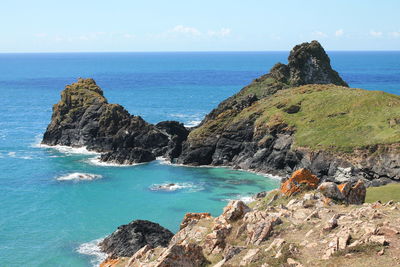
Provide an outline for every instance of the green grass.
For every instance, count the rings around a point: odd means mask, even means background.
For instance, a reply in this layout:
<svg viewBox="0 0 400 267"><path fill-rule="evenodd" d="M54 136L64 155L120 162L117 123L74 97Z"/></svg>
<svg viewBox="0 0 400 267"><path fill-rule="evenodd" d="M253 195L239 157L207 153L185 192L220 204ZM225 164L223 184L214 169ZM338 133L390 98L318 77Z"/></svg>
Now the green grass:
<svg viewBox="0 0 400 267"><path fill-rule="evenodd" d="M393 95L382 92L348 88L331 85L310 85L281 91L271 98L260 101L258 110L263 110L263 115L258 118L256 124L260 128L267 126L272 121L279 120L296 129L295 138L295 146L300 147L307 147L313 149L329 149L350 152L356 147L364 147L379 144L387 144L400 142L400 124L392 124L391 121L396 121L400 116L400 96ZM285 112L284 108L293 105L297 105L301 107L299 112L292 114Z"/></svg>
<svg viewBox="0 0 400 267"><path fill-rule="evenodd" d="M384 186L378 187L369 187L367 190L366 198L366 202L371 203L373 203L379 200L383 203L392 200L398 202L400 202L400 183L392 183L394 184L389 184Z"/></svg>
<svg viewBox="0 0 400 267"><path fill-rule="evenodd" d="M371 91L331 85L308 85L299 87L281 90L258 101L250 107L238 112L228 112L207 123L190 134L190 138L200 138L209 135L218 134L223 130L234 124L255 121L255 136L262 138L268 135L270 129L278 125L286 125L286 129L295 130L295 147L304 147L313 150L327 150L341 152L352 152L356 148L367 148L375 145L400 143L400 96L390 94L379 91ZM247 92L259 92L265 86L272 83L267 78L262 85L256 83L246 88ZM293 105L301 106L297 113L288 114L285 109ZM218 133L214 131L218 128Z"/></svg>

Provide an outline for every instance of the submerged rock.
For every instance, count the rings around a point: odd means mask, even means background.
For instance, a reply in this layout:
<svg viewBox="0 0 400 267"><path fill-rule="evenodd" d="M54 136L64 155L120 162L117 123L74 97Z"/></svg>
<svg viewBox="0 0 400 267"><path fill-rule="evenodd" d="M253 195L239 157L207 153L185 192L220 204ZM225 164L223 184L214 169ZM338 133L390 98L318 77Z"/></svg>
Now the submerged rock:
<svg viewBox="0 0 400 267"><path fill-rule="evenodd" d="M136 220L126 225L119 226L117 230L109 236L104 239L100 244L101 250L107 254L110 258L125 257L129 257L136 253L140 249L146 245L153 247L161 246L162 247L167 247L170 241L173 236L172 232L156 223L144 220Z"/></svg>

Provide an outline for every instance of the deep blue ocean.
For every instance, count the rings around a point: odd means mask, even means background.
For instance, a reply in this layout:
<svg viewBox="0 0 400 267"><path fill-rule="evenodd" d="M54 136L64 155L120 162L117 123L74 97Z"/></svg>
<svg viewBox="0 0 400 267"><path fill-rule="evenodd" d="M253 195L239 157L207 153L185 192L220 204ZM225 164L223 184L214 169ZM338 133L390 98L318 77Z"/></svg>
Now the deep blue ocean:
<svg viewBox="0 0 400 267"><path fill-rule="evenodd" d="M185 212L210 212L215 216L219 215L229 199L246 198L257 192L277 188L279 180L250 173L222 168L197 168L167 165L161 160L131 167L102 166L96 165L93 160L96 155L63 148L55 149L38 146L52 113L52 105L59 101L60 93L66 85L75 81L79 77L93 77L102 88L109 102L123 105L132 114L139 115L152 124L162 120L177 120L189 125L194 125L222 100L236 92L259 76L266 73L278 60L286 64L287 52L201 52L197 53L82 53L60 54L0 54L0 266L89 266L97 263L102 256L96 249L96 241L111 233L120 225L140 218L154 221L176 232ZM329 52L332 65L351 86L371 90L380 90L400 95L400 52ZM177 184L173 191L156 190L158 186L167 183ZM78 180L88 174L92 175L93 180Z"/></svg>

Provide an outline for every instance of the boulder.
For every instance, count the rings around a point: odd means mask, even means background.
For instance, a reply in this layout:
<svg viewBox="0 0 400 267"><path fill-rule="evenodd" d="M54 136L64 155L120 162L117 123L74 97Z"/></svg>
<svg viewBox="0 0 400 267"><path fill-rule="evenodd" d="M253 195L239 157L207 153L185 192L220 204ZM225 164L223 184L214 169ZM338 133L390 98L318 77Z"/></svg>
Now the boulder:
<svg viewBox="0 0 400 267"><path fill-rule="evenodd" d="M354 204L359 205L364 203L365 202L366 194L366 188L364 183L362 180L358 180L354 185L349 188L349 192L345 195L346 202L349 204Z"/></svg>
<svg viewBox="0 0 400 267"><path fill-rule="evenodd" d="M242 259L240 263L240 266L246 266L252 263L257 260L260 256L259 254L260 250L259 248L253 248L255 249L250 249Z"/></svg>
<svg viewBox="0 0 400 267"><path fill-rule="evenodd" d="M183 220L180 225L180 229L182 229L186 227L189 224L194 221L196 222L201 219L210 218L211 218L211 214L209 213L186 213Z"/></svg>
<svg viewBox="0 0 400 267"><path fill-rule="evenodd" d="M319 181L319 179L308 170L303 168L296 171L292 174L292 176L281 185L281 193L287 196L290 196L303 190L307 190L316 189L318 185Z"/></svg>
<svg viewBox="0 0 400 267"><path fill-rule="evenodd" d="M108 255L112 259L120 257L129 257L136 253L140 249L146 245L153 247L161 246L162 247L166 247L173 236L172 232L156 223L144 220L136 220L126 225L119 226L117 230L102 241L99 245L102 251Z"/></svg>
<svg viewBox="0 0 400 267"><path fill-rule="evenodd" d="M221 216L225 218L227 221L232 222L237 220L243 218L244 215L251 210L243 201L239 200L232 200L234 201L230 201L228 205L224 208L223 213Z"/></svg>
<svg viewBox="0 0 400 267"><path fill-rule="evenodd" d="M190 243L188 244L183 244L181 245L175 244L171 246L161 254L159 258L157 259L157 263L154 267L167 267L176 266L183 267L204 266L210 262L204 256L202 247L196 244Z"/></svg>
<svg viewBox="0 0 400 267"><path fill-rule="evenodd" d="M338 185L332 182L325 182L319 185L318 189L326 198L331 199L338 201L343 201L348 204L352 204L359 205L364 203L366 195L366 188L364 182L361 180L359 180L352 185L350 182Z"/></svg>
<svg viewBox="0 0 400 267"><path fill-rule="evenodd" d="M343 200L344 198L344 196L335 183L331 182L323 182L325 183L321 183L318 187L318 189L325 197L336 200Z"/></svg>

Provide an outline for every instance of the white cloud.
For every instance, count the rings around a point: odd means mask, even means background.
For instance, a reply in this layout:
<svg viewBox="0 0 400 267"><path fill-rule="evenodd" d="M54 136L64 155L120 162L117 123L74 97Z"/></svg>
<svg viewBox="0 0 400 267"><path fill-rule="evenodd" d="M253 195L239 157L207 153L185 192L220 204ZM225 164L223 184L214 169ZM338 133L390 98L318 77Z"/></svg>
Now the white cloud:
<svg viewBox="0 0 400 267"><path fill-rule="evenodd" d="M197 29L193 27L191 27L180 25L178 25L176 26L168 31L168 32L173 33L181 34L191 36L199 36L203 34Z"/></svg>
<svg viewBox="0 0 400 267"><path fill-rule="evenodd" d="M394 38L399 38L400 36L400 31L396 31L398 32L390 32L389 35Z"/></svg>
<svg viewBox="0 0 400 267"><path fill-rule="evenodd" d="M325 33L320 31L316 31L312 33L314 34L313 35L321 38L325 38L329 36Z"/></svg>
<svg viewBox="0 0 400 267"><path fill-rule="evenodd" d="M211 29L211 30L206 31L202 31L196 28L188 26L182 25L176 25L176 26L168 30L163 33L157 34L153 34L147 35L151 38L160 39L165 39L181 37L204 38L224 38L230 36L232 32L232 29L224 27L218 30Z"/></svg>
<svg viewBox="0 0 400 267"><path fill-rule="evenodd" d="M384 34L383 33L379 31L372 30L368 33L373 37L380 37Z"/></svg>
<svg viewBox="0 0 400 267"><path fill-rule="evenodd" d="M339 29L335 31L335 36L339 37L342 36L343 36L344 32L344 30L343 29Z"/></svg>
<svg viewBox="0 0 400 267"><path fill-rule="evenodd" d="M207 34L209 35L207 36L214 37L226 37L230 35L232 31L230 28L221 28L221 29L217 31L211 30L209 30Z"/></svg>

